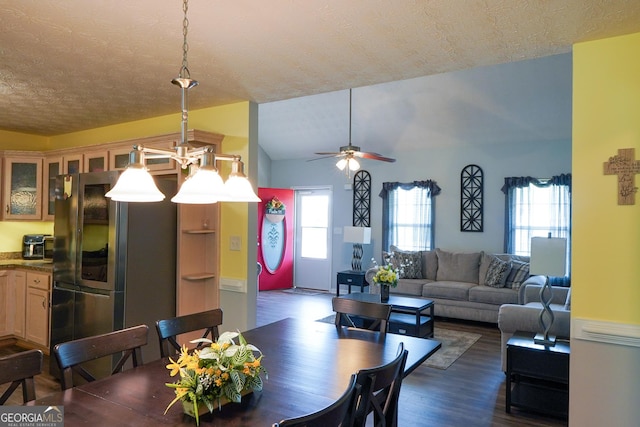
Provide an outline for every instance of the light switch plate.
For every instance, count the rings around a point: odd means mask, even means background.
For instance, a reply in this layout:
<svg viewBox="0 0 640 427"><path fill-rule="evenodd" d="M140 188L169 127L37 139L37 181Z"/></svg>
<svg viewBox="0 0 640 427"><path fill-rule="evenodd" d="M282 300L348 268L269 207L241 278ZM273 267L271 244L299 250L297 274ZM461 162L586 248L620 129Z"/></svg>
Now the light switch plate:
<svg viewBox="0 0 640 427"><path fill-rule="evenodd" d="M230 236L230 250L235 251L240 251L242 245L240 236Z"/></svg>

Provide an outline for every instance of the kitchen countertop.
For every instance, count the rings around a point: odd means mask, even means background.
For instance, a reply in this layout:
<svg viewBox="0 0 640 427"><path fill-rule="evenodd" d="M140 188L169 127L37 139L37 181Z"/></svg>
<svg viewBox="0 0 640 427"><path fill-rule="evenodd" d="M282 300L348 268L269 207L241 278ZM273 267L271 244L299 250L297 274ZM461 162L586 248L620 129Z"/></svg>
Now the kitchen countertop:
<svg viewBox="0 0 640 427"><path fill-rule="evenodd" d="M12 259L2 259L0 262L0 269L13 269L18 268L22 269L38 271L50 273L53 271L53 265L51 260L34 260Z"/></svg>

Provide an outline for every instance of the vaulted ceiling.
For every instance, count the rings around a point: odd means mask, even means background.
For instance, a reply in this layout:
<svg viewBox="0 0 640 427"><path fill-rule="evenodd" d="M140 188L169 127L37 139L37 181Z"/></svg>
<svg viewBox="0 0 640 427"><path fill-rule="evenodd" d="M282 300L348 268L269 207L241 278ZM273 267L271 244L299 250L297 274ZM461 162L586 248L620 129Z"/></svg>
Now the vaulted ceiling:
<svg viewBox="0 0 640 427"><path fill-rule="evenodd" d="M574 43L640 31L640 3L636 0L557 0L553 1L467 0L394 1L372 0L253 1L191 0L189 4L189 70L200 85L190 91L190 109L248 100L261 104L455 71L568 53ZM169 82L178 74L182 59L182 2L178 0L20 0L1 0L0 11L0 129L49 136L176 112L179 108L179 90Z"/></svg>

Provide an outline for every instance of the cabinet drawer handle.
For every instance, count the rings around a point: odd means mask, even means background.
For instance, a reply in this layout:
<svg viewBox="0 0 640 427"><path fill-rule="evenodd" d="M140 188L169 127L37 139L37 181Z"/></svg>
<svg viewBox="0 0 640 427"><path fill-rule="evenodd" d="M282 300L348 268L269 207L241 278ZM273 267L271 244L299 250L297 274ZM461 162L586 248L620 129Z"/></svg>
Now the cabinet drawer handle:
<svg viewBox="0 0 640 427"><path fill-rule="evenodd" d="M34 278L34 283L39 284L40 283L40 279L36 278L35 280Z"/></svg>
<svg viewBox="0 0 640 427"><path fill-rule="evenodd" d="M46 303L44 299L43 298L42 303L43 308L45 308L46 310L47 306L46 308Z"/></svg>

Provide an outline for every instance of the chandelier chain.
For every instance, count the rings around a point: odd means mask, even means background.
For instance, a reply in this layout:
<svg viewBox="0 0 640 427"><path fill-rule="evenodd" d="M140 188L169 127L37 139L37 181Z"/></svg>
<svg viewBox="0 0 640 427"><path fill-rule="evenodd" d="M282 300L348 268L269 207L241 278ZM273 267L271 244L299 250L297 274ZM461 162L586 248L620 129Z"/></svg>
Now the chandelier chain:
<svg viewBox="0 0 640 427"><path fill-rule="evenodd" d="M182 66L179 74L180 78L190 78L190 73L188 68L188 64L187 55L189 48L187 37L188 35L188 31L189 21L187 16L188 8L188 0L183 0L183 10L184 14L183 23L183 55Z"/></svg>

